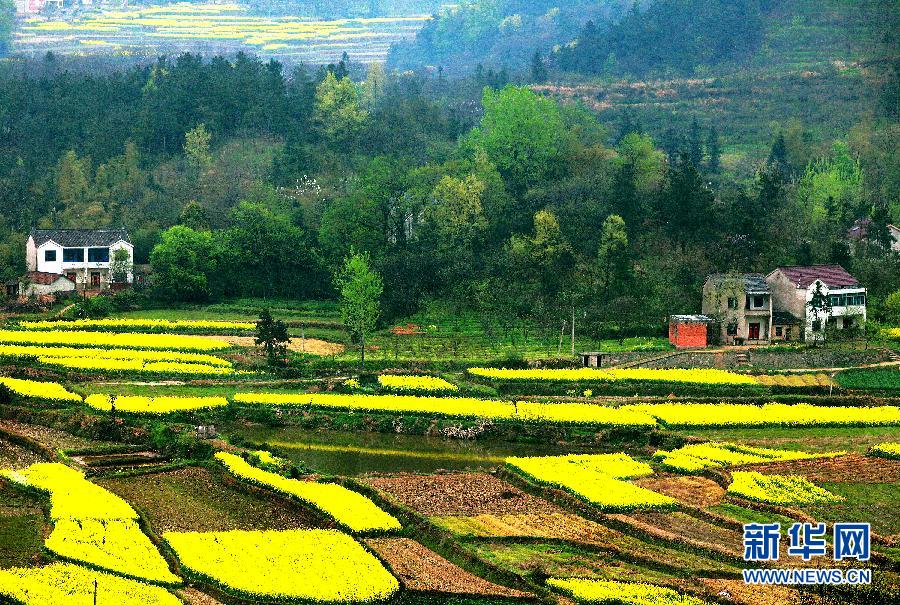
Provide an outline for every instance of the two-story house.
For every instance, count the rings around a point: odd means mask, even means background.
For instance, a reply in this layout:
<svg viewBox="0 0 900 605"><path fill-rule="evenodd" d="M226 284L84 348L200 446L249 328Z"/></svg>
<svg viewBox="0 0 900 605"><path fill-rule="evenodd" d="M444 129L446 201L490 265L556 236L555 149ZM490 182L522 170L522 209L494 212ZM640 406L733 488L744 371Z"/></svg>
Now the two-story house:
<svg viewBox="0 0 900 605"><path fill-rule="evenodd" d="M745 274L713 274L707 277L703 290L702 313L714 319L719 329L719 341L725 344L766 342L770 340L773 308L770 288L763 275L751 273Z"/></svg>
<svg viewBox="0 0 900 605"><path fill-rule="evenodd" d="M29 272L63 275L76 284L79 289L106 289L115 279L124 283L133 283L133 246L125 229L105 229L93 230L71 229L32 229L26 244L26 265ZM120 275L113 275L111 270L115 265L117 254L124 259L119 268L124 269ZM128 257L123 254L119 250L124 250Z"/></svg>
<svg viewBox="0 0 900 605"><path fill-rule="evenodd" d="M838 329L861 328L865 325L867 290L840 265L778 267L766 277L766 281L771 289L775 314L796 318L796 323L804 330L804 340L823 340L825 328ZM820 311L814 311L809 302L817 295L827 297L829 304Z"/></svg>

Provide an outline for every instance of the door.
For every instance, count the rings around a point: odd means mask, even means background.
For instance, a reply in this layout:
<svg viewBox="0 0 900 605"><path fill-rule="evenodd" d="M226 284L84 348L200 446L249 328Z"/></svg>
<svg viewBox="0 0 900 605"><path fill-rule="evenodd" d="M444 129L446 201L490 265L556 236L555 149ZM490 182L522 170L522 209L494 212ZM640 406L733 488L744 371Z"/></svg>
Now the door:
<svg viewBox="0 0 900 605"><path fill-rule="evenodd" d="M748 340L759 340L760 336L760 323L749 323L749 329Z"/></svg>
<svg viewBox="0 0 900 605"><path fill-rule="evenodd" d="M101 274L98 272L91 272L91 288L99 288L101 284Z"/></svg>

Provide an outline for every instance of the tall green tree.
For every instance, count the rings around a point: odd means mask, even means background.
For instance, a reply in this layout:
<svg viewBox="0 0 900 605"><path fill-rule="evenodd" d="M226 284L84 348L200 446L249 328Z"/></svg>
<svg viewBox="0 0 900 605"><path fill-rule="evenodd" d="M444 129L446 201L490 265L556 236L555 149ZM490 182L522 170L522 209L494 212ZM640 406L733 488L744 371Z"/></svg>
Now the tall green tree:
<svg viewBox="0 0 900 605"><path fill-rule="evenodd" d="M483 95L484 116L479 127L470 134L477 148L484 150L488 158L497 168L515 195L521 195L530 188L548 179L558 178L566 170L565 159L570 142L559 107L555 101L540 97L529 89L510 85L499 91L486 88Z"/></svg>
<svg viewBox="0 0 900 605"><path fill-rule="evenodd" d="M334 274L334 283L340 296L340 305L343 322L351 336L359 342L360 350L360 366L364 369L366 338L375 329L380 315L380 300L383 293L383 282L380 274L373 270L368 253L359 253L352 250L345 260L343 267Z"/></svg>
<svg viewBox="0 0 900 605"><path fill-rule="evenodd" d="M219 251L210 232L198 232L184 226L175 226L162 233L160 241L153 249L150 256L150 263L153 269L153 285L157 295L164 300L174 301L197 302L208 300L213 293L213 277L218 268Z"/></svg>
<svg viewBox="0 0 900 605"><path fill-rule="evenodd" d="M355 83L348 77L338 78L330 71L316 89L315 108L315 116L320 129L323 135L328 142L336 147L343 145L352 144L356 142L368 118L368 112L363 108L358 89Z"/></svg>
<svg viewBox="0 0 900 605"><path fill-rule="evenodd" d="M265 308L261 312L256 325L255 343L264 347L269 365L274 366L280 365L286 354L290 338L287 326L284 321L274 319L269 309Z"/></svg>

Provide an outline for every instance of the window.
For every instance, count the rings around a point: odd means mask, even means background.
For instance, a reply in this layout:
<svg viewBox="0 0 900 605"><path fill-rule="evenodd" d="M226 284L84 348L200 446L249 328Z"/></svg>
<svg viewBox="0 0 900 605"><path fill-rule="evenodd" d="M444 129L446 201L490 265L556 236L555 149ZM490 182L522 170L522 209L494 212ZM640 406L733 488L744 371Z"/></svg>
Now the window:
<svg viewBox="0 0 900 605"><path fill-rule="evenodd" d="M847 305L855 305L862 306L866 304L865 298L866 298L865 294L852 294L847 296Z"/></svg>
<svg viewBox="0 0 900 605"><path fill-rule="evenodd" d="M775 329L775 334L778 338L783 336L783 327L781 326L776 326Z"/></svg>
<svg viewBox="0 0 900 605"><path fill-rule="evenodd" d="M844 317L843 320L843 329L852 329L853 327L853 318L851 317Z"/></svg>
<svg viewBox="0 0 900 605"><path fill-rule="evenodd" d="M63 251L63 262L72 263L79 262L84 262L84 248L65 248Z"/></svg>
<svg viewBox="0 0 900 605"><path fill-rule="evenodd" d="M109 248L88 248L88 261L92 263L105 263L109 262Z"/></svg>
<svg viewBox="0 0 900 605"><path fill-rule="evenodd" d="M831 295L829 298L831 307L840 307L846 305L846 297L843 295Z"/></svg>
<svg viewBox="0 0 900 605"><path fill-rule="evenodd" d="M44 258L45 262L55 262L57 259L57 251L55 250L46 250L45 253Z"/></svg>
<svg viewBox="0 0 900 605"><path fill-rule="evenodd" d="M726 331L728 336L736 336L738 332L738 326L736 323L732 323L727 325Z"/></svg>
<svg viewBox="0 0 900 605"><path fill-rule="evenodd" d="M73 272L67 272L66 277L70 280L75 283L77 283L77 274Z"/></svg>
<svg viewBox="0 0 900 605"><path fill-rule="evenodd" d="M790 341L792 338L793 327L789 326L786 329L786 334L785 338Z"/></svg>
<svg viewBox="0 0 900 605"><path fill-rule="evenodd" d="M738 307L738 303L737 298L729 297L727 301L727 305L729 309L737 309Z"/></svg>
<svg viewBox="0 0 900 605"><path fill-rule="evenodd" d="M760 309L758 308L763 308L764 304L764 297L762 296L753 296L752 300L752 304L753 308Z"/></svg>
<svg viewBox="0 0 900 605"><path fill-rule="evenodd" d="M817 319L812 322L812 331L815 332L820 332L822 328L822 321L819 319Z"/></svg>

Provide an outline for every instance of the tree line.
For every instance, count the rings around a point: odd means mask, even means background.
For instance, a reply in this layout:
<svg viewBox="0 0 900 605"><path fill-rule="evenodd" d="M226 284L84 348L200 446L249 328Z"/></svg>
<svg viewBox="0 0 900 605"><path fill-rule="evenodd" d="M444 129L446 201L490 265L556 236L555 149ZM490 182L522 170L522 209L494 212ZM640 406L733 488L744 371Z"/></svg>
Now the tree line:
<svg viewBox="0 0 900 605"><path fill-rule="evenodd" d="M840 262L870 288L873 313L900 276L898 256L889 251L886 226L897 214L877 193L884 182L884 165L868 161L880 144L858 132L827 149L814 148L788 131L774 137L770 156L749 183L723 167L717 129L697 122L663 146L633 122L612 135L587 107L558 103L521 86L485 87L471 80L427 79L344 62L313 71L299 68L286 75L279 64L244 57L206 60L189 55L109 73L79 73L54 66L53 59L0 74L0 151L1 252L8 275L22 270L24 236L30 226L75 227L127 226L134 238L137 262L153 266L153 295L168 303L206 301L229 296L321 298L337 296L333 277L357 252L383 279L382 307L386 321L398 318L435 299L460 309L475 309L499 324L527 319L552 332L573 319L592 334L656 333L666 314L697 311L704 276L717 271L767 271L781 264ZM868 241L850 242L846 230L862 217L872 221Z"/></svg>

